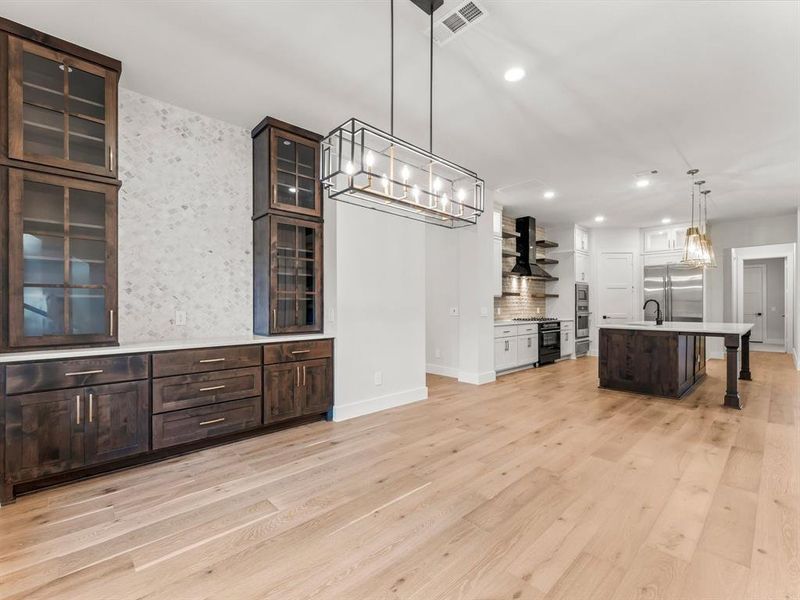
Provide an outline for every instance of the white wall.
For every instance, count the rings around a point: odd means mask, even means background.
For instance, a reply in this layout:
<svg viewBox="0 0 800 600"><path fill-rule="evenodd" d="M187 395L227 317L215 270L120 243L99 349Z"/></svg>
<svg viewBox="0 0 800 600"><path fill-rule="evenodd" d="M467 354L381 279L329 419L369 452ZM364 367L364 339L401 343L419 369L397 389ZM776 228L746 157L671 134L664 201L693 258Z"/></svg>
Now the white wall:
<svg viewBox="0 0 800 600"><path fill-rule="evenodd" d="M427 372L457 378L464 383L481 384L494 380L493 321L492 215L495 193L487 191L485 195L485 210L477 225L452 231L427 225L426 238L426 359ZM452 307L458 308L458 317L449 314Z"/></svg>
<svg viewBox="0 0 800 600"><path fill-rule="evenodd" d="M452 316L449 311L453 307L459 308L459 231L430 226L426 233L426 372L452 377L458 377L459 363L459 328L460 316Z"/></svg>
<svg viewBox="0 0 800 600"><path fill-rule="evenodd" d="M795 259L796 274L795 277L795 293L794 322L795 331L794 332L794 353L795 366L800 370L800 254ZM796 215L796 239L800 247L800 208L798 208Z"/></svg>
<svg viewBox="0 0 800 600"><path fill-rule="evenodd" d="M426 225L381 212L327 200L335 214L335 273L326 267L326 286L333 284L336 288L333 297L327 295L327 314L333 309L335 317L335 402L333 414L335 420L341 420L427 398L425 375L425 241ZM376 373L383 379L376 385Z"/></svg>
<svg viewBox="0 0 800 600"><path fill-rule="evenodd" d="M743 220L713 221L709 227L709 234L714 247L719 268L706 270L708 298L707 303L709 314L707 320L713 322L729 322L735 320L732 310L731 295L732 277L730 272L731 248L797 242L797 218L795 214L791 214L766 217L757 217ZM718 338L709 338L707 347L711 357L723 358L723 342Z"/></svg>
<svg viewBox="0 0 800 600"><path fill-rule="evenodd" d="M119 98L119 177L123 181L119 196L119 330L121 342L248 335L252 330L252 151L249 131L121 88ZM175 325L175 310L186 311L186 326Z"/></svg>
<svg viewBox="0 0 800 600"><path fill-rule="evenodd" d="M765 332L765 343L778 344L784 344L785 331L784 327L785 323L784 313L785 295L785 279L784 275L785 259L781 258L771 258L773 259L744 260L744 266L763 266L765 274L766 300L766 306L764 306Z"/></svg>

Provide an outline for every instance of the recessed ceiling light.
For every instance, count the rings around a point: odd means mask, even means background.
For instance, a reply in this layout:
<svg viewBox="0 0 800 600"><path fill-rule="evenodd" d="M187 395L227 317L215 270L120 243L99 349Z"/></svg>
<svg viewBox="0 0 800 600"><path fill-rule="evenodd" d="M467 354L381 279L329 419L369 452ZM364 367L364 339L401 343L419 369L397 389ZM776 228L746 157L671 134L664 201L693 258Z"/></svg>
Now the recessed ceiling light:
<svg viewBox="0 0 800 600"><path fill-rule="evenodd" d="M552 190L548 190L543 193L543 198L546 199L553 199L555 196L555 192Z"/></svg>
<svg viewBox="0 0 800 600"><path fill-rule="evenodd" d="M524 78L525 74L525 70L520 67L512 67L507 69L504 75L505 80L509 82L517 82Z"/></svg>
<svg viewBox="0 0 800 600"><path fill-rule="evenodd" d="M641 177L636 180L636 187L639 188L644 188L650 185L650 180L647 178Z"/></svg>
<svg viewBox="0 0 800 600"><path fill-rule="evenodd" d="M667 224L671 223L672 219L668 217L666 217L661 220L662 225L663 224Z"/></svg>
<svg viewBox="0 0 800 600"><path fill-rule="evenodd" d="M601 215L599 215L594 218L594 222L601 223L605 221L605 217Z"/></svg>

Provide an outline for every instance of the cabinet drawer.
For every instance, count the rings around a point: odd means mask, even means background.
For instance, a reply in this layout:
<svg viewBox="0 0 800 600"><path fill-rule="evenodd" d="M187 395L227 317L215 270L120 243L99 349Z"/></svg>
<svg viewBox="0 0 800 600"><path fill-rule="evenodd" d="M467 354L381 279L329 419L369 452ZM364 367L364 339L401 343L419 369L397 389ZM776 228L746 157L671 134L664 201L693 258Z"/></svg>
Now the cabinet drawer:
<svg viewBox="0 0 800 600"><path fill-rule="evenodd" d="M215 405L186 409L153 416L153 448L158 449L233 433L257 427L261 422L261 397L226 402Z"/></svg>
<svg viewBox="0 0 800 600"><path fill-rule="evenodd" d="M574 325L572 321L562 321L561 324L561 330L564 331L572 331L574 327Z"/></svg>
<svg viewBox="0 0 800 600"><path fill-rule="evenodd" d="M510 325L506 326L494 326L494 339L516 336L518 328L516 325Z"/></svg>
<svg viewBox="0 0 800 600"><path fill-rule="evenodd" d="M296 342L266 345L264 347L264 364L272 364L290 361L332 357L333 348L332 340L317 340L305 342Z"/></svg>
<svg viewBox="0 0 800 600"><path fill-rule="evenodd" d="M252 367L245 369L235 369L154 379L153 384L153 413L158 413L218 403L261 395L261 367Z"/></svg>
<svg viewBox="0 0 800 600"><path fill-rule="evenodd" d="M252 346L240 346L166 352L153 355L153 377L160 377L204 372L256 366L260 365L261 351L260 346L254 345Z"/></svg>
<svg viewBox="0 0 800 600"><path fill-rule="evenodd" d="M524 325L518 326L518 335L525 335L536 334L538 329L538 325L532 324L530 325Z"/></svg>
<svg viewBox="0 0 800 600"><path fill-rule="evenodd" d="M16 394L42 390L68 388L107 383L144 379L148 378L148 354L126 356L98 357L94 358L7 365L6 370L6 394Z"/></svg>

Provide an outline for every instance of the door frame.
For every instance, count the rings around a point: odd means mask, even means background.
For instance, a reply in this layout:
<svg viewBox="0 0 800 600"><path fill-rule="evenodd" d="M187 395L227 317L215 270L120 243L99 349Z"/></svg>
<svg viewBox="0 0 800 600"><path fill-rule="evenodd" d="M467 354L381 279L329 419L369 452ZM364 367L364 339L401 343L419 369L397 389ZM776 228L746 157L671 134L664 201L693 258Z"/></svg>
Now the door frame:
<svg viewBox="0 0 800 600"><path fill-rule="evenodd" d="M766 314L767 306L767 272L766 265L762 264L753 264L751 265L743 264L743 276L744 274L744 269L758 269L761 273L761 288L762 310L762 338L760 341L751 339L751 342L759 342L764 344L768 343L766 322L767 318ZM742 292L744 295L744 275L742 281ZM743 311L744 307L742 305L742 315Z"/></svg>
<svg viewBox="0 0 800 600"><path fill-rule="evenodd" d="M637 272L636 257L635 252L625 251L601 251L598 256L597 273L596 277L598 292L598 312L601 316L598 322L602 324L603 300L603 291L605 284L601 275L604 256L629 256L631 259L631 279L630 302L630 314L633 321L642 311L636 311L637 285L635 274Z"/></svg>
<svg viewBox="0 0 800 600"><path fill-rule="evenodd" d="M743 269L745 260L753 260L775 258L784 258L784 284L785 288L784 305L784 348L786 352L794 352L795 365L800 371L800 360L794 339L795 293L796 242L788 243L736 248L731 248L730 269L732 283L731 288L731 298L732 313L736 322L743 322Z"/></svg>

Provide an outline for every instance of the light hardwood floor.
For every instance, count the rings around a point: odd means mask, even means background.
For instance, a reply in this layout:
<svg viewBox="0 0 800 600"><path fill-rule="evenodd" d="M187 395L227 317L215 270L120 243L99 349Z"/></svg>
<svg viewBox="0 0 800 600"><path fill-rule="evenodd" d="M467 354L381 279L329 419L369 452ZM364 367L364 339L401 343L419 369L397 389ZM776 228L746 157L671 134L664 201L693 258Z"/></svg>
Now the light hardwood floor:
<svg viewBox="0 0 800 600"><path fill-rule="evenodd" d="M413 599L627 600L637 598L786 600L800 598L800 379L787 355L760 353L752 355L753 381L740 384L746 407L742 412L722 408L724 362L710 360L708 380L689 397L679 402L596 389L596 359L587 358L505 376L494 384L475 387L439 377L429 378L430 400L339 424L321 422L28 496L0 510L0 594L3 598L108 599Z"/></svg>

